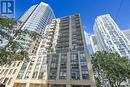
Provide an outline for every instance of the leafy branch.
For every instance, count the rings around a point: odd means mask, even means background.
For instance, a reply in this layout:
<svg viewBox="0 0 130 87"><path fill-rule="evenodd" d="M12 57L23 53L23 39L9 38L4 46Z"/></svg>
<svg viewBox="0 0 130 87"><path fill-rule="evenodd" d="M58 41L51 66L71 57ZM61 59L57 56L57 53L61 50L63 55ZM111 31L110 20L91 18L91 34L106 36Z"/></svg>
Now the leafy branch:
<svg viewBox="0 0 130 87"><path fill-rule="evenodd" d="M35 40L37 36L38 38L39 34L37 34L37 32L30 31L26 29L17 29L13 26L17 26L17 25L19 22L13 19L8 18L4 17L0 17L0 41L2 45L4 43L4 46L1 46L0 49L0 65L6 64L7 63L11 63L11 61L21 60L25 60L25 61L29 60L28 53L26 49L22 47L22 45L16 40L19 39L24 40L26 39L22 36L29 35L27 36L31 37L31 39ZM5 40L6 42L5 44L4 42Z"/></svg>

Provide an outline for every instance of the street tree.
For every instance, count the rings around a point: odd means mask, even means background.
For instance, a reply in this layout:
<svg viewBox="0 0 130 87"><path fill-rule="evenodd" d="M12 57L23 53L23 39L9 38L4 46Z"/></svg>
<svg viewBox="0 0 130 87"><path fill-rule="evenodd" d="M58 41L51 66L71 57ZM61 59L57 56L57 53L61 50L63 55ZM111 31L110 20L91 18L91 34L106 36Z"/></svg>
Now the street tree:
<svg viewBox="0 0 130 87"><path fill-rule="evenodd" d="M126 80L130 78L130 59L129 59L126 57L121 57L119 54L110 52L102 51L103 52L99 51L97 52L93 55L94 59L93 57L94 70L95 69L97 76L96 74L96 78L100 79L101 82L101 84L103 80L106 79L108 80L110 86L113 87L120 87L122 82L128 81Z"/></svg>
<svg viewBox="0 0 130 87"><path fill-rule="evenodd" d="M26 39L21 36L28 35L30 35L28 36L32 38L31 39L35 40L38 35L36 32L27 30L28 29L15 28L16 25L17 27L20 22L17 21L17 20L5 17L0 17L0 43L1 45L4 41L5 39L6 41L6 42L3 47L2 45L0 48L0 65L7 64L8 62L8 64L12 62L13 61L22 61L20 60L24 61L23 60L27 61L29 59L27 50L25 50L22 46L16 39L19 38L22 40Z"/></svg>

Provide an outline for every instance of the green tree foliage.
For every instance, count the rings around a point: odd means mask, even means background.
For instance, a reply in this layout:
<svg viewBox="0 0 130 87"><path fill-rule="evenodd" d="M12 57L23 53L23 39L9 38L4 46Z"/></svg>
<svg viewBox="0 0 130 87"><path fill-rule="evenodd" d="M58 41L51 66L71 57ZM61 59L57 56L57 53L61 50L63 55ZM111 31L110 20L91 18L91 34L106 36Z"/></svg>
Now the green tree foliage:
<svg viewBox="0 0 130 87"><path fill-rule="evenodd" d="M28 57L28 52L21 46L19 42L17 42L16 38L19 38L24 40L26 38L22 38L22 36L27 35L29 35L34 41L38 35L36 32L29 31L26 29L17 29L13 27L15 26L19 23L14 19L12 19L5 17L0 17L0 38L1 36L0 40L1 44L3 42L3 38L7 40L7 44L5 46L1 47L0 48L0 65L6 64L7 63L11 63L11 61L22 60L26 60L30 59Z"/></svg>
<svg viewBox="0 0 130 87"><path fill-rule="evenodd" d="M101 80L102 79L108 79L109 83L111 86L112 87L120 87L121 83L122 82L123 82L130 78L130 61L129 59L125 57L121 57L119 54L115 53L109 53L104 51L102 52L98 51L100 52L96 52L94 55L94 62L93 62L95 70L99 72L96 73L98 73L98 77L97 78Z"/></svg>

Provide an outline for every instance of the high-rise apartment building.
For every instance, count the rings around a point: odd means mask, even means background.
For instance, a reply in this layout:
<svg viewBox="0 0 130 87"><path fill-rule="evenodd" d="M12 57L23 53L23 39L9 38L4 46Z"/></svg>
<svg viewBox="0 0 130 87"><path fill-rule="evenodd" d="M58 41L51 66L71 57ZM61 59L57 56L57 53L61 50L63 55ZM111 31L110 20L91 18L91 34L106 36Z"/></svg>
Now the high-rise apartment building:
<svg viewBox="0 0 130 87"><path fill-rule="evenodd" d="M112 52L116 52L121 56L130 58L130 43L128 39L129 39L129 32L127 31L121 31L118 26L114 21L109 14L105 14L107 15L102 15L97 17L94 24L94 35L91 36L91 43L93 50L94 54L97 51L103 51ZM121 85L125 86L129 84L129 81L125 82L124 81Z"/></svg>
<svg viewBox="0 0 130 87"><path fill-rule="evenodd" d="M0 74L1 83L10 84L6 86L9 87L95 87L95 82L92 67L91 61L86 47L84 35L81 22L80 16L79 14L75 14L73 15L51 20L53 21L48 25L45 30L42 38L39 44L39 45L38 49L36 53L28 57L30 57L30 61L28 62L22 62L17 69L19 70L13 74L8 73L12 71L8 70L6 74L4 74L5 72L0 72L2 76ZM3 71L7 71L8 68L5 66L0 70ZM11 80L7 78L2 77L3 73L5 76L11 77ZM17 63L16 66L14 67L17 67Z"/></svg>
<svg viewBox="0 0 130 87"><path fill-rule="evenodd" d="M55 16L52 9L51 8L48 4L41 2L40 4L34 5L29 8L24 14L25 15L22 15L19 19L20 23L21 21L21 25L20 29L26 29L30 31L34 31L41 35L42 35L44 31L46 26L51 23L51 21L54 17L55 19ZM39 42L39 38L41 37L37 38L34 42L31 38L31 37L28 36L30 35L26 35L21 37L25 39L25 40L18 39L20 38L18 36L17 41L21 43L24 48L28 50L29 48L29 52L32 51L34 51L31 53L36 53L37 47L39 46L37 45ZM30 49L31 48L33 49Z"/></svg>
<svg viewBox="0 0 130 87"><path fill-rule="evenodd" d="M27 29L31 31L37 31L39 33L43 33L45 29L46 25L48 25L51 21L54 17L55 19L55 16L52 9L51 8L48 4L41 2L42 3L33 6L28 9L24 14L24 15L21 16L19 20L19 21L24 22L23 27L22 25L22 29Z"/></svg>
<svg viewBox="0 0 130 87"><path fill-rule="evenodd" d="M97 47L98 48L93 50L97 50L102 51L104 50L105 51L112 52L116 52L122 56L124 56L130 58L130 48L129 43L130 45L129 41L123 33L119 28L117 24L114 21L109 14L106 15L98 16L95 21L94 28L94 35L97 42L96 41Z"/></svg>
<svg viewBox="0 0 130 87"><path fill-rule="evenodd" d="M26 29L30 31L34 31L40 34L41 35L42 35L44 31L46 26L51 23L52 19L56 17L55 16L51 8L48 4L42 2L39 4L35 5L31 7L20 17L18 21L18 25L15 25L14 28L17 29ZM22 63L21 61L16 61L12 62L12 64L8 66L9 65L0 66L0 83L6 84L7 87L12 87L12 83L16 77L18 72L21 67ZM32 40L29 36L30 35L24 35L26 36L21 36L25 39L24 40L19 38L21 37L17 37L16 36L16 40L25 48L26 51L27 49L30 55L32 52L33 56L36 52L40 42L41 38L42 37L37 37L35 41ZM8 42L6 39L0 36L0 37L2 40L0 43L0 47L4 47Z"/></svg>
<svg viewBox="0 0 130 87"><path fill-rule="evenodd" d="M44 31L46 26L51 23L52 19L56 17L55 16L52 9L51 8L48 4L41 2L42 3L31 6L20 18L19 17L18 24L14 26L14 29L22 29L22 30L26 29L30 31L31 32L35 32L42 36L42 35ZM41 37L37 37L36 40L32 40L32 38L27 34L17 37L16 38L16 39L22 46L26 51L27 49L29 53L36 53L36 51L38 47L38 45L40 42ZM8 41L3 38L0 35L0 38L4 41L0 42L0 47L2 47L6 45Z"/></svg>

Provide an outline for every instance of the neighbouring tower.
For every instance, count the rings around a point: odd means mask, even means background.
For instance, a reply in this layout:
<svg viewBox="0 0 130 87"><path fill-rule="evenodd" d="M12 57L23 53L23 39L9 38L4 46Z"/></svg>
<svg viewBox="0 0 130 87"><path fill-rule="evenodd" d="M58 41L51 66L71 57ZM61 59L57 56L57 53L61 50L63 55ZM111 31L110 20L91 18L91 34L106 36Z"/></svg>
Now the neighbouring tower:
<svg viewBox="0 0 130 87"><path fill-rule="evenodd" d="M36 32L41 35L42 35L47 25L51 23L52 19L56 17L55 16L53 12L53 11L49 5L43 2L39 3L41 4L34 5L29 8L19 19L20 23L21 21L20 29L26 29L30 31L30 32L32 31ZM23 40L21 40L19 36L17 39L17 41L20 42L20 43L25 49L29 51L29 53L34 53L32 54L36 53L36 51L38 47L38 45L40 41L41 37L37 37L35 41L31 39L32 38L28 36L30 35L25 35L21 37L25 39Z"/></svg>
<svg viewBox="0 0 130 87"><path fill-rule="evenodd" d="M51 23L52 19L56 17L55 16L51 8L48 4L41 2L40 4L34 5L27 10L19 19L18 21L18 25L15 25L14 28L17 29L26 29L30 31L34 31L38 33L42 36L46 26ZM14 61L10 64L12 65L8 65L6 64L2 66L0 66L0 84L5 84L6 86L7 87L12 87L13 85L14 80L16 79L17 75L18 74L20 69L21 69L21 66L23 66L23 62L21 61ZM32 55L35 55L42 37L37 37L35 41L34 41L27 35L23 35L25 36L20 36L24 38L25 39L21 39L20 37L16 37L16 40L26 49L24 50L28 50L28 53ZM6 38L4 38L0 36L0 38L4 39L0 43L0 47L4 47L7 43L7 42Z"/></svg>
<svg viewBox="0 0 130 87"><path fill-rule="evenodd" d="M123 33L119 28L117 24L114 21L109 14L106 15L98 16L95 21L94 28L94 36L96 37L92 37L96 39L96 43L98 47L96 48L99 48L95 50L101 51L105 50L104 51L112 52L116 52L122 56L130 58L130 48L129 44L130 45L129 41Z"/></svg>
<svg viewBox="0 0 130 87"><path fill-rule="evenodd" d="M93 26L94 30L94 35L91 36L91 43L93 50L94 54L96 51L100 51L115 52L119 54L119 55L123 57L127 57L130 58L130 47L129 34L130 36L129 30L121 31L118 26L115 22L111 17L109 14L105 14L107 15L102 15L97 17L95 20L94 27ZM122 83L121 85L125 86L129 84L129 80L126 80L128 81Z"/></svg>

